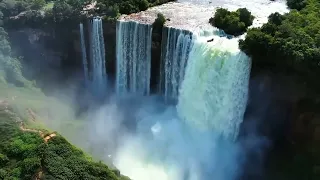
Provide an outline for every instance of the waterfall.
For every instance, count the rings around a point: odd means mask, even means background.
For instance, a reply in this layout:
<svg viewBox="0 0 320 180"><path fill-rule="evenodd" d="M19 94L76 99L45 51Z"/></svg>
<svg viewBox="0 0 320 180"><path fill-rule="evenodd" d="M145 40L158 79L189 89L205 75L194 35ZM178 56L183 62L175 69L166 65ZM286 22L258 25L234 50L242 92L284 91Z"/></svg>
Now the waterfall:
<svg viewBox="0 0 320 180"><path fill-rule="evenodd" d="M151 37L152 33L152 26L148 24L142 24L132 21L128 22L124 21L117 21L117 42L116 47L117 61L116 90L117 94L122 94L127 92L134 93L142 95L148 95L150 92L150 85L151 51L151 45L152 41Z"/></svg>
<svg viewBox="0 0 320 180"><path fill-rule="evenodd" d="M85 82L87 85L89 80L88 73L88 67L87 58L86 49L85 42L84 33L83 24L81 23L79 24L80 32L80 40L81 44L82 58L84 72Z"/></svg>
<svg viewBox="0 0 320 180"><path fill-rule="evenodd" d="M99 18L93 18L91 32L91 39L90 48L91 56L91 60L92 82L92 87L91 87L95 94L100 96L105 94L107 83L105 60L105 50L103 33L102 20Z"/></svg>
<svg viewBox="0 0 320 180"><path fill-rule="evenodd" d="M235 139L238 135L240 123L242 122L247 102L249 78L251 64L251 60L242 52L238 48L237 39L228 40L224 37L215 36L214 40L211 44L205 41L195 40L194 44L189 56L184 80L182 84L177 107L178 114L189 125L198 127L200 129L208 129L216 132L227 138Z"/></svg>
<svg viewBox="0 0 320 180"><path fill-rule="evenodd" d="M160 79L160 92L165 95L165 99L177 99L178 95L179 88L184 76L186 66L189 53L192 47L192 33L188 31L169 27L163 30L163 41L164 45L162 47L162 59Z"/></svg>

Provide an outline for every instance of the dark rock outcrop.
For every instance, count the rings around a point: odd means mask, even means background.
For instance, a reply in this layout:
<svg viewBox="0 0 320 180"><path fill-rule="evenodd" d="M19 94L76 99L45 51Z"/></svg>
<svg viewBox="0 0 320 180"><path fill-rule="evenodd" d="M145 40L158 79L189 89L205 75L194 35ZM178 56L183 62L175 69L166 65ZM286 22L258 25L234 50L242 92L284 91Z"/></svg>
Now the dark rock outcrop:
<svg viewBox="0 0 320 180"><path fill-rule="evenodd" d="M320 105L312 88L305 86L304 82L296 76L271 72L258 74L255 68L250 81L250 92L249 101L244 121L242 125L239 141L250 139L249 146L247 153L247 159L245 165L245 172L242 178L247 180L256 179L300 179L313 179L320 175L317 169L319 167L320 153L319 143L320 131L320 114L318 111ZM252 143L256 143L257 145L252 147Z"/></svg>

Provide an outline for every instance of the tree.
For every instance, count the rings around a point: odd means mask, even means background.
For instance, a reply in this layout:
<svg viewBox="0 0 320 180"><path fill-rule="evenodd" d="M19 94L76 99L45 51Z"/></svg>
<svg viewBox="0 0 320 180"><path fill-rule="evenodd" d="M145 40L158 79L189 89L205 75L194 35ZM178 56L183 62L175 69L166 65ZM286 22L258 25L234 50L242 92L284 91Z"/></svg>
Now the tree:
<svg viewBox="0 0 320 180"><path fill-rule="evenodd" d="M158 29L163 27L166 21L166 20L163 14L159 13L157 14L157 18L156 18L154 23L153 24L153 28L154 28Z"/></svg>
<svg viewBox="0 0 320 180"><path fill-rule="evenodd" d="M122 14L128 14L144 11L148 8L152 6L154 6L169 2L175 0L98 0L97 3L97 8L98 6L97 12L105 14L105 10L108 10L109 7L115 7L115 6L119 7L119 13Z"/></svg>
<svg viewBox="0 0 320 180"><path fill-rule="evenodd" d="M246 27L248 27L252 25L254 19L254 15L253 17L250 11L249 11L245 8L240 8L236 11L239 15L240 21L244 23Z"/></svg>
<svg viewBox="0 0 320 180"><path fill-rule="evenodd" d="M11 49L10 44L8 40L8 35L6 31L5 31L3 27L0 27L0 53L7 56L11 54Z"/></svg>
<svg viewBox="0 0 320 180"><path fill-rule="evenodd" d="M84 7L87 3L87 1L83 0L56 0L52 9L52 12L47 12L48 16L52 15L54 20L54 22L59 23L65 22L66 23L73 23L85 16L82 13Z"/></svg>
<svg viewBox="0 0 320 180"><path fill-rule="evenodd" d="M256 28L249 30L245 39L239 41L240 49L248 55L252 57L254 64L268 64L279 69L294 71L306 75L315 76L315 74L320 74L319 61L320 63L320 19L319 21L320 13L320 3L313 0L308 0L309 5L299 10L293 9L289 13L282 15L278 13L271 14L268 19L268 23L264 24L261 28Z"/></svg>
<svg viewBox="0 0 320 180"><path fill-rule="evenodd" d="M306 0L287 0L287 4L289 8L294 9L300 10L304 8L305 6L306 8L307 2Z"/></svg>
<svg viewBox="0 0 320 180"><path fill-rule="evenodd" d="M232 12L222 8L220 8L216 10L214 17L210 18L209 21L210 24L220 29L224 30L225 33L237 36L243 34L247 29L253 22L254 16L252 16L250 12L245 8L241 8L236 11Z"/></svg>
<svg viewBox="0 0 320 180"><path fill-rule="evenodd" d="M31 6L30 6L32 10L39 10L46 4L45 0L34 0L31 2Z"/></svg>
<svg viewBox="0 0 320 180"><path fill-rule="evenodd" d="M272 14L268 17L269 22L278 26L278 25L282 25L281 24L284 19L284 16L277 12Z"/></svg>

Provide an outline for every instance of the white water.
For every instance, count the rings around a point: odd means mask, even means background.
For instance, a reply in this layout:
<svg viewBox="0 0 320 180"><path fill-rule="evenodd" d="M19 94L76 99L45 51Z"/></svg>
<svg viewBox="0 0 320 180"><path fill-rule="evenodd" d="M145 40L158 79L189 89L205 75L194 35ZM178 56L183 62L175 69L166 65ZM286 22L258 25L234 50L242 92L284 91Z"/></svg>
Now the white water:
<svg viewBox="0 0 320 180"><path fill-rule="evenodd" d="M103 33L102 20L99 18L93 18L92 23L90 47L91 57L91 67L92 79L92 83L91 87L95 95L96 95L100 96L105 94L107 86L107 78L105 62L106 61L105 56L105 49Z"/></svg>
<svg viewBox="0 0 320 180"><path fill-rule="evenodd" d="M172 39L168 35L166 50L170 52L163 60L170 60L166 68L169 69L168 73L179 75L181 71L185 71L178 98L178 105L174 107L170 106L163 112L157 112L157 102L143 106L131 113L138 121L136 132L132 134L125 134L120 141L122 145L114 156L114 163L121 172L134 180L209 180L213 178L219 180L236 180L241 174L243 151L238 143L234 141L238 134L239 127L242 122L247 100L249 77L251 64L249 58L238 49L238 39L227 39L218 31L204 31L192 37L192 41L180 39L187 37L179 30L172 30ZM180 68L181 59L186 59L187 68ZM191 43L190 51L182 48ZM207 43L208 38L214 38L213 42ZM180 86L175 79L175 87ZM177 47L181 50L173 49ZM257 143L252 140L252 144Z"/></svg>
<svg viewBox="0 0 320 180"><path fill-rule="evenodd" d="M133 15L122 16L121 19L132 20L143 23L148 23L152 24L160 11L166 18L170 19L170 21L166 21L165 26L172 27L192 31L192 32L197 31L200 29L204 30L211 26L209 23L209 18L213 16L216 8L221 7L233 11L239 8L247 8L255 17L252 27L258 27L267 22L268 17L271 13L278 12L281 14L285 13L289 11L286 5L286 0L277 0L273 1L269 0L179 0L176 2L172 2L158 6L150 8L145 11L137 13Z"/></svg>
<svg viewBox="0 0 320 180"><path fill-rule="evenodd" d="M118 95L120 95L128 92L143 95L148 95L150 92L150 85L151 51L151 44L152 26L147 24L142 24L135 22L117 21L117 42L116 46L117 54L117 64L116 87L116 91Z"/></svg>
<svg viewBox="0 0 320 180"><path fill-rule="evenodd" d="M228 39L224 37L215 36L213 42L209 43L205 41L201 41L201 38L196 39L193 47L190 53L186 70L185 78L182 84L177 109L180 116L188 125L204 130L212 131L234 140L238 134L240 125L242 122L247 102L249 78L251 63L249 58L237 48L237 41Z"/></svg>
<svg viewBox="0 0 320 180"><path fill-rule="evenodd" d="M162 51L164 58L162 59L164 66L164 74L162 78L164 82L164 92L165 98L178 98L178 102L177 109L179 117L191 127L195 127L205 131L212 131L223 136L235 140L238 134L240 125L242 122L244 113L246 108L251 61L245 54L238 49L238 38L228 39L223 32L217 30L212 28L207 31L201 31L192 38L181 30L172 28L168 28L168 34L163 37L166 44ZM184 64L188 64L186 70ZM207 40L214 40L208 43Z"/></svg>
<svg viewBox="0 0 320 180"><path fill-rule="evenodd" d="M184 30L172 28L169 27L164 30L163 37L163 41L161 42L166 42L166 44L162 46L163 48L161 52L162 56L163 66L161 70L160 85L163 84L164 87L160 87L160 91L164 91L164 95L166 99L170 98L173 99L177 99L178 95L179 88L184 76L186 66L189 53L192 47L192 33Z"/></svg>
<svg viewBox="0 0 320 180"><path fill-rule="evenodd" d="M83 24L81 23L79 24L80 32L80 38L81 46L82 58L83 66L85 81L86 85L87 85L89 81L88 70L87 56L85 42L84 33Z"/></svg>
<svg viewBox="0 0 320 180"><path fill-rule="evenodd" d="M267 22L268 18L268 17L271 13L278 12L282 14L289 11L286 5L286 0L277 0L273 1L269 0L177 0L177 2L184 4L190 4L208 8L215 7L215 8L220 7L233 11L239 8L247 8L255 17L255 19L253 23L253 27L258 27ZM204 18L204 16L199 15L202 17Z"/></svg>

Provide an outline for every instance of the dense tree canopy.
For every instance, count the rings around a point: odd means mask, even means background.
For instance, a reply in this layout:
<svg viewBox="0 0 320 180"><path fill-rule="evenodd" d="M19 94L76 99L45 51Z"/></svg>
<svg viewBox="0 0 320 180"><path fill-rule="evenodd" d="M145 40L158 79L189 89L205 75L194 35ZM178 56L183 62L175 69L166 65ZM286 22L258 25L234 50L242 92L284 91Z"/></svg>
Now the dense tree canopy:
<svg viewBox="0 0 320 180"><path fill-rule="evenodd" d="M231 12L226 9L222 8L218 8L220 9L217 9L213 17L209 19L210 24L220 29L224 30L224 32L228 34L237 36L243 34L247 29L253 22L254 16L252 16L250 12L245 8L240 8L236 11Z"/></svg>
<svg viewBox="0 0 320 180"><path fill-rule="evenodd" d="M87 1L85 0L56 0L54 3L52 10L47 11L47 16L50 17L52 16L54 22L62 22L66 20L69 22L79 20L83 15L82 10L83 12L83 9L87 3Z"/></svg>
<svg viewBox="0 0 320 180"><path fill-rule="evenodd" d="M269 21L260 28L254 28L249 30L245 40L241 40L239 43L241 50L243 51L253 58L254 63L261 62L265 64L273 64L278 67L283 67L287 70L293 70L305 74L312 74L320 72L319 66L320 56L320 2L317 0L308 0L305 8L301 9L300 11L294 10L284 15L277 13L271 14L269 17Z"/></svg>
<svg viewBox="0 0 320 180"><path fill-rule="evenodd" d="M3 13L4 17L8 17L15 16L22 12L30 10L39 10L46 5L46 4L45 0L2 0L4 1L0 2L0 11Z"/></svg>

